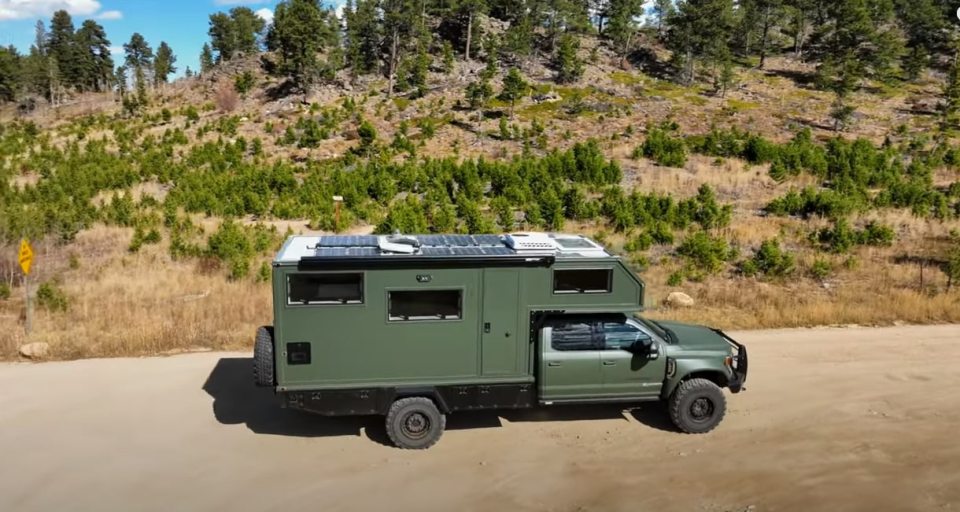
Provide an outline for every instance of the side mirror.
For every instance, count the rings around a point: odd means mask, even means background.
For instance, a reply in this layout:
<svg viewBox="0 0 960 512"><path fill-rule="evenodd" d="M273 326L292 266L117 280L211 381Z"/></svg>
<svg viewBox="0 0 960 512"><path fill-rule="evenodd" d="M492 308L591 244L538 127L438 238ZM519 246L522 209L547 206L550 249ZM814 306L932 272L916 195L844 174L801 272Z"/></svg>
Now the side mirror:
<svg viewBox="0 0 960 512"><path fill-rule="evenodd" d="M638 340L632 344L623 348L634 355L645 356L649 359L655 359L659 358L659 347L651 338Z"/></svg>

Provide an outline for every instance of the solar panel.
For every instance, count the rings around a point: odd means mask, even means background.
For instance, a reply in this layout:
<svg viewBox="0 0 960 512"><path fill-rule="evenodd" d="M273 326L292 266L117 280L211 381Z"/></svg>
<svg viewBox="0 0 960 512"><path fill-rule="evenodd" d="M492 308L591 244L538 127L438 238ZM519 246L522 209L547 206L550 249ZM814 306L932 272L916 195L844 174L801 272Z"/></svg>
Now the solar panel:
<svg viewBox="0 0 960 512"><path fill-rule="evenodd" d="M502 246L503 244L498 235L469 235L441 234L439 235L420 235L416 237L423 246L444 247L460 247L483 246Z"/></svg>
<svg viewBox="0 0 960 512"><path fill-rule="evenodd" d="M486 235L473 235L474 239L478 245L491 246L503 246L503 242L498 235L492 235L488 234Z"/></svg>
<svg viewBox="0 0 960 512"><path fill-rule="evenodd" d="M376 248L368 247L328 247L317 249L316 254L317 257L369 257L378 256L379 252Z"/></svg>
<svg viewBox="0 0 960 512"><path fill-rule="evenodd" d="M369 235L326 235L321 237L317 247L321 248L328 247L378 247L378 237Z"/></svg>

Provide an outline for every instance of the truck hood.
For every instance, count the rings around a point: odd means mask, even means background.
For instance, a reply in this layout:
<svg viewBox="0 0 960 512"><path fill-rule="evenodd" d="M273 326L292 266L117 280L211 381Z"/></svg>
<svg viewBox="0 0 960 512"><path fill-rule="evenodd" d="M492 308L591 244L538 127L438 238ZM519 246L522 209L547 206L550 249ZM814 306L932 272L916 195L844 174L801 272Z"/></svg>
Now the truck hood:
<svg viewBox="0 0 960 512"><path fill-rule="evenodd" d="M705 326L658 320L656 323L673 333L676 345L683 349L705 350L730 351L731 346L722 336Z"/></svg>

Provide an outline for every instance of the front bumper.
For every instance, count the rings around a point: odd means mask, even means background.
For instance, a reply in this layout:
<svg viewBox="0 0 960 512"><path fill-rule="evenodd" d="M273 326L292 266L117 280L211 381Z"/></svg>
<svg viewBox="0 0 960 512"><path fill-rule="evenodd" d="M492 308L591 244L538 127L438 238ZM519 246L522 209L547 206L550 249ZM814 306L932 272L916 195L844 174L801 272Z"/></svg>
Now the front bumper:
<svg viewBox="0 0 960 512"><path fill-rule="evenodd" d="M722 331L718 329L712 329L733 347L737 353L733 356L732 373L728 386L732 393L737 393L746 389L745 384L747 378L748 366L748 356L747 349L744 345L739 343Z"/></svg>

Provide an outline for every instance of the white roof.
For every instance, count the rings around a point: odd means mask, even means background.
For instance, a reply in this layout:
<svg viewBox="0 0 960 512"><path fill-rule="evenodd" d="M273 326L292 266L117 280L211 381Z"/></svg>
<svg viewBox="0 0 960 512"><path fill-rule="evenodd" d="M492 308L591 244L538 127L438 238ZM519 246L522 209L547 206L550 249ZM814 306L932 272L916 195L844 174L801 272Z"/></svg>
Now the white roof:
<svg viewBox="0 0 960 512"><path fill-rule="evenodd" d="M492 258L508 256L554 256L558 258L598 258L613 257L605 249L594 241L582 235L562 233L523 232L501 235L330 235L308 236L301 235L289 237L275 258L276 263L296 263L305 258L391 257L398 255L428 258L442 256L486 257Z"/></svg>

